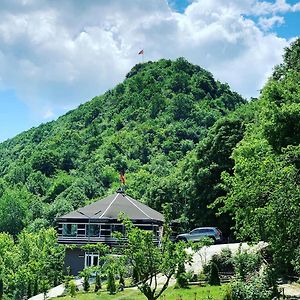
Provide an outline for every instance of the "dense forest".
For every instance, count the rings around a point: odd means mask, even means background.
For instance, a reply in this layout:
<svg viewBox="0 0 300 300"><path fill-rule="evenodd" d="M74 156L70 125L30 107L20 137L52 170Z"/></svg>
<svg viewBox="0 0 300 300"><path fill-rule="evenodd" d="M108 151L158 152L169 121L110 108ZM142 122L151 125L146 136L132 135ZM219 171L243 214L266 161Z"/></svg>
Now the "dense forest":
<svg viewBox="0 0 300 300"><path fill-rule="evenodd" d="M167 202L172 203L174 218L186 218L189 214L182 205L182 194L178 191L180 178L174 177L181 163L194 152L198 144L207 136L208 130L216 122L246 102L238 93L231 91L228 85L216 81L210 73L199 67L188 63L183 57L174 61L164 60L136 65L127 75L125 81L103 95L95 98L54 121L29 130L0 145L0 230L16 235L25 227L32 232L53 225L56 217L73 210L117 189L119 185L119 171L125 171L127 180L127 192L160 211L163 203ZM193 217L193 226L205 222ZM240 124L233 125L239 131ZM223 128L226 124L218 124Z"/></svg>
<svg viewBox="0 0 300 300"><path fill-rule="evenodd" d="M0 144L0 231L7 233L0 234L0 273L4 270L13 277L31 268L35 258L34 241L24 245L24 237L33 241L41 235L50 237L45 239L45 257L55 263L56 279L60 277L59 268L62 262L55 259L61 248L53 247L52 228L56 217L80 207L116 190L119 185L119 171L125 171L127 193L161 212L163 204L170 203L172 219L179 221L184 229L205 225L219 226L226 235L234 235L241 240L254 241L263 240L269 242L274 265L283 273L300 272L300 198L299 176L300 159L300 39L296 39L285 51L283 64L275 67L272 75L262 90L259 98L247 101L224 84L214 79L211 73L180 58L174 61L164 59L136 65L126 76L125 80L114 88L84 104L55 121L41 125ZM28 257L16 265L1 258L15 246L15 253L25 255L23 248L33 249ZM51 244L55 252L47 251L47 244Z"/></svg>

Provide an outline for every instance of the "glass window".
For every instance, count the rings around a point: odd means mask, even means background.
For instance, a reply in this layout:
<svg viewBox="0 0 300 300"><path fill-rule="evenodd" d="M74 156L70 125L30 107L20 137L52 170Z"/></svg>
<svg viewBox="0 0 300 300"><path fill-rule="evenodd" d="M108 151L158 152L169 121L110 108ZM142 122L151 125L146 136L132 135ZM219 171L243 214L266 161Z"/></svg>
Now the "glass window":
<svg viewBox="0 0 300 300"><path fill-rule="evenodd" d="M77 224L63 224L63 236L71 236L73 237L77 236Z"/></svg>
<svg viewBox="0 0 300 300"><path fill-rule="evenodd" d="M86 236L94 237L98 237L100 233L100 226L97 224L89 224L91 225L86 225L87 231L86 230L87 234Z"/></svg>
<svg viewBox="0 0 300 300"><path fill-rule="evenodd" d="M98 266L99 264L99 254L97 253L85 253L85 267L87 267Z"/></svg>
<svg viewBox="0 0 300 300"><path fill-rule="evenodd" d="M112 225L112 230L113 232L117 232L124 233L124 226L120 224L121 225L115 224L117 225Z"/></svg>
<svg viewBox="0 0 300 300"><path fill-rule="evenodd" d="M100 236L104 236L108 237L106 236L111 236L111 225L101 225Z"/></svg>

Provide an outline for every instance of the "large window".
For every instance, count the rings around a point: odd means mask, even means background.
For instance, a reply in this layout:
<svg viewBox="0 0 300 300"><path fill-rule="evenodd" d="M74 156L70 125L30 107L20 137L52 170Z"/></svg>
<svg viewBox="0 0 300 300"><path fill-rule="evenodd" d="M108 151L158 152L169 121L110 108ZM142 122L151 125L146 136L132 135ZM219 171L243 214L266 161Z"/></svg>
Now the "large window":
<svg viewBox="0 0 300 300"><path fill-rule="evenodd" d="M89 237L99 237L100 231L100 226L96 224L88 224L90 225L86 225L87 230L86 230L88 238Z"/></svg>
<svg viewBox="0 0 300 300"><path fill-rule="evenodd" d="M63 224L63 231L62 229L63 236L66 236L73 237L77 236L77 224Z"/></svg>

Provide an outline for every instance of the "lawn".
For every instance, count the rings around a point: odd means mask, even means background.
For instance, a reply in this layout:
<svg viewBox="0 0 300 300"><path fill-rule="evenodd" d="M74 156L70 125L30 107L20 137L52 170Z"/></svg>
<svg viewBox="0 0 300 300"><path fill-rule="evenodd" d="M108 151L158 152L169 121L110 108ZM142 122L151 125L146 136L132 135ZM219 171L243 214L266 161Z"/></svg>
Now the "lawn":
<svg viewBox="0 0 300 300"><path fill-rule="evenodd" d="M209 299L218 300L222 300L225 294L226 288L226 284L221 286L207 286L203 287L193 286L187 289L174 289L174 287L169 287L165 293L158 299L165 300L205 300ZM115 295L110 295L106 292L94 293L79 293L73 298L69 296L56 298L60 300L99 300L97 299L106 300L145 300L146 298L142 293L135 289L127 289L123 292L120 292Z"/></svg>

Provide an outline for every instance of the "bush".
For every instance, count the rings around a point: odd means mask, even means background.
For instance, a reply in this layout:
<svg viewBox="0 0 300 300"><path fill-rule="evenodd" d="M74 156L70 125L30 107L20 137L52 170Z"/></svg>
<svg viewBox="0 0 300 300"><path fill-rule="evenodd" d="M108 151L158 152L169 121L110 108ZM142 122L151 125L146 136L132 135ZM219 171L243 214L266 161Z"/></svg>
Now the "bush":
<svg viewBox="0 0 300 300"><path fill-rule="evenodd" d="M115 276L114 275L113 270L109 270L108 272L108 276L107 289L110 294L115 294L116 292Z"/></svg>
<svg viewBox="0 0 300 300"><path fill-rule="evenodd" d="M89 276L87 274L84 276L83 285L83 290L86 292L88 292L90 288L89 280Z"/></svg>
<svg viewBox="0 0 300 300"><path fill-rule="evenodd" d="M231 250L229 248L225 248L224 250L223 248L220 254L216 254L212 256L211 262L213 262L217 265L220 272L233 272L234 270L232 254Z"/></svg>
<svg viewBox="0 0 300 300"><path fill-rule="evenodd" d="M272 291L267 284L265 276L262 276L254 275L246 282L238 281L233 283L232 286L232 300L269 300L273 299L273 295Z"/></svg>
<svg viewBox="0 0 300 300"><path fill-rule="evenodd" d="M73 280L71 280L68 285L69 289L69 294L70 292L71 297L75 297L76 293L77 286L76 285L75 281Z"/></svg>
<svg viewBox="0 0 300 300"><path fill-rule="evenodd" d="M124 276L123 272L120 272L119 275L119 282L118 289L119 291L123 291L125 286L125 283Z"/></svg>
<svg viewBox="0 0 300 300"><path fill-rule="evenodd" d="M99 273L96 273L95 283L95 287L94 291L97 292L102 288L101 281L101 277Z"/></svg>
<svg viewBox="0 0 300 300"><path fill-rule="evenodd" d="M187 288L188 286L188 280L187 275L186 273L184 264L179 264L178 269L176 275L176 287L181 288Z"/></svg>
<svg viewBox="0 0 300 300"><path fill-rule="evenodd" d="M210 271L208 279L208 283L211 285L220 285L220 281L218 267L213 261L211 264Z"/></svg>
<svg viewBox="0 0 300 300"><path fill-rule="evenodd" d="M234 268L236 276L242 281L243 281L247 280L246 279L247 274L248 276L258 271L260 267L262 262L262 258L260 254L258 253L251 253L244 251L240 251L234 256L233 260Z"/></svg>

